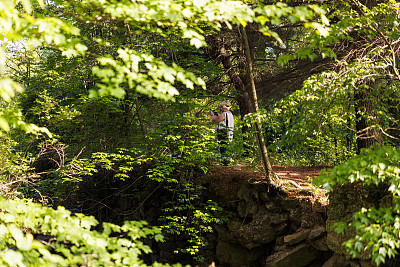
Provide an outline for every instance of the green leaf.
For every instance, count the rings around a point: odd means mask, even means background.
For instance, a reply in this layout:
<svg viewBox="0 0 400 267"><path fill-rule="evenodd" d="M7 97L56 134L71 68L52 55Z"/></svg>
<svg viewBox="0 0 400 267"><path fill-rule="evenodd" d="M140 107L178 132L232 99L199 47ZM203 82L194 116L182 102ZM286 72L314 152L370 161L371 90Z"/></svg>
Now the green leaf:
<svg viewBox="0 0 400 267"><path fill-rule="evenodd" d="M3 258L6 263L10 266L19 266L23 267L27 266L23 263L23 258L22 253L11 250L7 250L4 254Z"/></svg>
<svg viewBox="0 0 400 267"><path fill-rule="evenodd" d="M5 131L8 132L10 129L10 127L7 121L4 117L0 115L0 128Z"/></svg>
<svg viewBox="0 0 400 267"><path fill-rule="evenodd" d="M190 44L196 47L197 48L199 48L203 46L203 41L197 38L193 38L190 40Z"/></svg>

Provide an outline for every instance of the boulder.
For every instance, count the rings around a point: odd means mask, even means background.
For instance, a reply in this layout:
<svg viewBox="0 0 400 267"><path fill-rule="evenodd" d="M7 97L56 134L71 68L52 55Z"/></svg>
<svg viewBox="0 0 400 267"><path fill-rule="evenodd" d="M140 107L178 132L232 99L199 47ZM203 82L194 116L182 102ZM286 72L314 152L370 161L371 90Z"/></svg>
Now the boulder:
<svg viewBox="0 0 400 267"><path fill-rule="evenodd" d="M242 247L243 246L222 241L217 244L216 250L216 254L220 265L234 267L249 267L260 266L261 262L260 261L265 253L265 249L263 248L254 249L250 250Z"/></svg>
<svg viewBox="0 0 400 267"><path fill-rule="evenodd" d="M277 234L271 224L267 221L261 221L259 222L252 222L239 228L238 231L240 243L245 247L249 249L263 246L272 242L277 238Z"/></svg>
<svg viewBox="0 0 400 267"><path fill-rule="evenodd" d="M387 203L387 197L385 189L379 188L375 185L365 186L360 186L352 184L337 188L330 193L331 204L329 206L327 213L328 217L326 221L326 229L332 229L336 222L343 222L350 223L353 219L353 214L359 211L364 207L374 207L378 208L379 204L386 205ZM329 230L327 234L327 244L330 250L340 255L348 255L342 243L347 240L355 236L355 229L351 227L344 230L344 233L339 235L334 230ZM366 262L370 262L372 260L368 250L362 250L360 254L359 260Z"/></svg>
<svg viewBox="0 0 400 267"><path fill-rule="evenodd" d="M238 213L239 217L244 218L250 218L254 216L257 212L259 207L258 206L256 202L252 201L249 202L245 201L240 201L237 208Z"/></svg>
<svg viewBox="0 0 400 267"><path fill-rule="evenodd" d="M326 230L325 226L319 226L315 228L310 231L308 238L309 240L313 240L321 237L326 234Z"/></svg>
<svg viewBox="0 0 400 267"><path fill-rule="evenodd" d="M316 259L318 255L318 251L313 248L309 245L304 243L302 243L289 250L280 251L268 257L266 261L266 267L299 267L306 266L310 263L315 259Z"/></svg>
<svg viewBox="0 0 400 267"><path fill-rule="evenodd" d="M294 210L301 205L299 199L293 198L289 198L287 199L282 199L280 202L283 209L283 210L288 211Z"/></svg>
<svg viewBox="0 0 400 267"><path fill-rule="evenodd" d="M319 251L325 252L330 251L327 244L326 240L327 240L326 236L324 236L324 237L310 241L306 242L309 244L314 248Z"/></svg>
<svg viewBox="0 0 400 267"><path fill-rule="evenodd" d="M308 238L309 234L311 230L310 229L307 229L300 231L293 234L287 235L284 238L284 244L291 245L296 244Z"/></svg>
<svg viewBox="0 0 400 267"><path fill-rule="evenodd" d="M230 220L227 224L223 225L216 224L215 226L214 226L218 235L218 240L221 240L226 242L235 243L239 244L239 235L238 237L237 231L241 226L242 225L242 221L234 220Z"/></svg>
<svg viewBox="0 0 400 267"><path fill-rule="evenodd" d="M239 236L240 243L245 247L249 249L266 245L274 241L279 236L286 232L288 226L287 222L288 218L288 214L283 213L272 214L265 209L261 209L254 217L250 223L245 224L238 229L237 232Z"/></svg>

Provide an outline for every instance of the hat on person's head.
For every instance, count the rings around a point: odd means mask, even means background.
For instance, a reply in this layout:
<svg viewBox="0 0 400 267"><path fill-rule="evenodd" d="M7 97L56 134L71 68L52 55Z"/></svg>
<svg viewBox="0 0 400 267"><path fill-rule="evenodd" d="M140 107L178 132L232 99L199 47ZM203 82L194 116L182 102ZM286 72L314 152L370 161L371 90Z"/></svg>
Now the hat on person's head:
<svg viewBox="0 0 400 267"><path fill-rule="evenodd" d="M231 105L230 101L229 100L225 100L223 101L222 101L220 105L221 107L226 109L229 110Z"/></svg>

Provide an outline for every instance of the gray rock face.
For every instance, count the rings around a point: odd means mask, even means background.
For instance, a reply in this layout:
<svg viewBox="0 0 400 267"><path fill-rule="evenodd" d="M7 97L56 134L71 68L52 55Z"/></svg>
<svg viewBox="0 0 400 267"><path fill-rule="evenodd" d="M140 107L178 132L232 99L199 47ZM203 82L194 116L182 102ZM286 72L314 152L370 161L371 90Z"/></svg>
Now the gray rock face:
<svg viewBox="0 0 400 267"><path fill-rule="evenodd" d="M250 266L287 267L306 266L321 257L321 266L331 254L326 243L325 221L319 213L313 211L312 203L302 203L297 199L290 199L276 195L272 192L267 193L265 185L245 184L238 190L237 213L239 218L232 220L223 226L216 226L218 234L217 257L219 262L224 266Z"/></svg>

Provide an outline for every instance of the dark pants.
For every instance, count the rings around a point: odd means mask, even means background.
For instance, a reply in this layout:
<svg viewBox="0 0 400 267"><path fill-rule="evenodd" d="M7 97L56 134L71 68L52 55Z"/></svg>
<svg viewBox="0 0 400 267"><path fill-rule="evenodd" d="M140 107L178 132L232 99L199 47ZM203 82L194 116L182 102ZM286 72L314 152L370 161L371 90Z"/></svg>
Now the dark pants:
<svg viewBox="0 0 400 267"><path fill-rule="evenodd" d="M220 148L220 152L222 159L222 163L225 167L226 166L230 164L230 159L229 159L227 151L228 143L227 139L218 140L218 141Z"/></svg>

